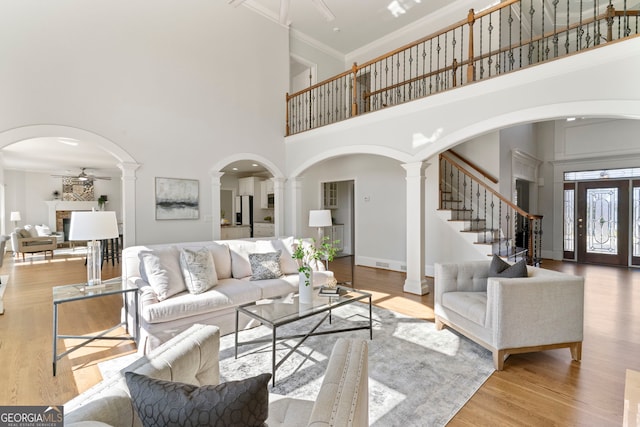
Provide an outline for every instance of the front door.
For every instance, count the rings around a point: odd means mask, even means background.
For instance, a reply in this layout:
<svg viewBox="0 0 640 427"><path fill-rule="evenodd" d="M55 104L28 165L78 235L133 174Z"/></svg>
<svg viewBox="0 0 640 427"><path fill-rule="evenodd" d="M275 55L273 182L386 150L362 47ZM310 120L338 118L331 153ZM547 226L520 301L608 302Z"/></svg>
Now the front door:
<svg viewBox="0 0 640 427"><path fill-rule="evenodd" d="M628 265L628 245L629 181L608 181L595 182L582 182L578 183L577 218L578 227L577 250L577 261L583 263L593 263L624 266Z"/></svg>

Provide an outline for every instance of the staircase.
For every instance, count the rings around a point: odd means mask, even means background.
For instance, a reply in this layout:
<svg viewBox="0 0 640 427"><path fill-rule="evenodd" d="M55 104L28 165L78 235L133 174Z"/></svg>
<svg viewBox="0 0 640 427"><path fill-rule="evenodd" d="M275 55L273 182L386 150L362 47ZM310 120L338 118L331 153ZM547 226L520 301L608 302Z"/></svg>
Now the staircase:
<svg viewBox="0 0 640 427"><path fill-rule="evenodd" d="M539 266L541 259L542 216L525 212L489 186L483 181L490 180L497 184L497 181L451 151L440 154L440 199L439 212L456 231L463 232L470 244L477 245L480 252L490 256L494 254L513 261L526 259L528 264Z"/></svg>

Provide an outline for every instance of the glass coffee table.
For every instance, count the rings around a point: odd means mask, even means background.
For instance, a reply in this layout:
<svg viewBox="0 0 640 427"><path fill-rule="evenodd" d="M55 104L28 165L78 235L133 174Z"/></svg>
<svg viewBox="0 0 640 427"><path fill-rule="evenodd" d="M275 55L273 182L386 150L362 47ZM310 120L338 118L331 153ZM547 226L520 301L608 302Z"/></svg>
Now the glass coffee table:
<svg viewBox="0 0 640 427"><path fill-rule="evenodd" d="M317 296L318 290L314 290L314 298L312 304L300 304L296 293L291 293L274 298L259 300L236 307L235 332L235 358L237 359L239 346L271 341L272 351L272 384L275 385L276 371L288 357L292 355L301 344L309 337L358 330L369 329L369 339L373 339L371 300L372 294L342 286L338 286L338 296ZM345 328L316 331L320 325L328 319L330 325L332 321L332 311L341 307L363 300L368 300L368 323L364 325ZM240 342L239 337L239 318L241 314L256 320L272 330L271 338ZM278 336L278 328L291 323L307 318L313 316L319 316L319 321L307 332L284 336ZM281 360L276 361L276 346L277 342L296 338L300 339Z"/></svg>

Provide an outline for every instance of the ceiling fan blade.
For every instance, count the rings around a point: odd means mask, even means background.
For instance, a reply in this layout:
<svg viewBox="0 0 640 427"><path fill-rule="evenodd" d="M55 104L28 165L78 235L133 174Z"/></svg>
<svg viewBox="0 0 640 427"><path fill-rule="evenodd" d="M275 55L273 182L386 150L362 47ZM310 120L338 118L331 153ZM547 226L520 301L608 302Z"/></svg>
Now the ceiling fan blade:
<svg viewBox="0 0 640 427"><path fill-rule="evenodd" d="M323 15L325 19L329 22L333 21L335 19L335 15L333 13L326 4L324 0L311 0L311 1L319 12Z"/></svg>
<svg viewBox="0 0 640 427"><path fill-rule="evenodd" d="M286 25L288 20L290 1L291 0L281 0L280 5L280 13L279 20L280 24Z"/></svg>

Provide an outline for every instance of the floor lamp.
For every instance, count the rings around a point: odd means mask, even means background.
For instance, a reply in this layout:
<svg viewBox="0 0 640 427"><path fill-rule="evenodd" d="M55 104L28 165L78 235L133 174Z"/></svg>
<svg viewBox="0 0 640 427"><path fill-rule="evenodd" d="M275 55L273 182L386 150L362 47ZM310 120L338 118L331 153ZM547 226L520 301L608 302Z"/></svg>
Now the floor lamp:
<svg viewBox="0 0 640 427"><path fill-rule="evenodd" d="M316 243L317 246L321 246L323 244L324 236L324 232L322 228L332 226L331 210L309 210L309 227L317 227L318 233L318 239ZM326 268L328 271L328 259L325 259Z"/></svg>
<svg viewBox="0 0 640 427"><path fill-rule="evenodd" d="M111 211L72 211L71 216L69 235L69 240L82 241L87 241L87 286L94 286L101 285L101 263L102 259L101 246L101 240L111 239L119 237L117 222L115 212Z"/></svg>

